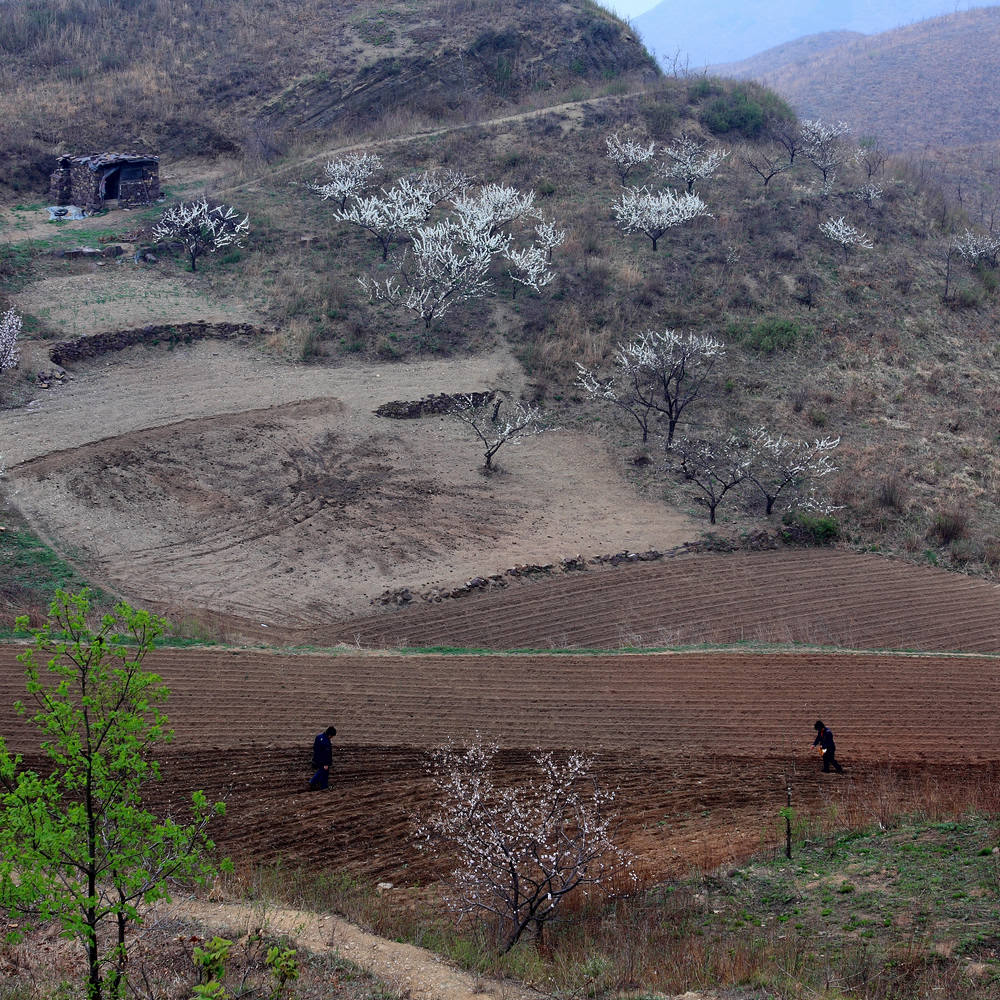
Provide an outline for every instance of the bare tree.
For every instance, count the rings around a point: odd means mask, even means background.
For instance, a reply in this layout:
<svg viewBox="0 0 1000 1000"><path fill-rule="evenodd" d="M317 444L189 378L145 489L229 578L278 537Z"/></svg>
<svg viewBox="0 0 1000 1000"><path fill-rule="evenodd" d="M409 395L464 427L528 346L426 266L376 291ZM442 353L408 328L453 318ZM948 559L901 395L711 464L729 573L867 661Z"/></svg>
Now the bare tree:
<svg viewBox="0 0 1000 1000"><path fill-rule="evenodd" d="M872 249L874 245L868 234L858 229L841 217L834 219L832 217L819 225L820 231L829 238L842 245L846 261L852 248L857 247Z"/></svg>
<svg viewBox="0 0 1000 1000"><path fill-rule="evenodd" d="M513 400L500 393L495 393L486 399L478 400L475 396L467 394L459 396L450 413L471 428L484 446L484 469L493 469L493 457L505 445L521 438L538 434L542 431L540 424L541 412L539 408Z"/></svg>
<svg viewBox="0 0 1000 1000"><path fill-rule="evenodd" d="M159 241L182 244L189 258L192 271L197 271L197 259L208 253L214 253L228 246L243 247L249 231L249 216L245 215L242 219L233 207L225 205L209 205L206 198L197 201L182 203L167 209L152 230L153 238Z"/></svg>
<svg viewBox="0 0 1000 1000"><path fill-rule="evenodd" d="M677 470L689 482L696 486L702 494L701 500L708 507L710 524L715 524L717 508L728 493L745 483L749 478L751 466L751 455L744 442L733 435L720 439L679 439L667 446L667 468Z"/></svg>
<svg viewBox="0 0 1000 1000"><path fill-rule="evenodd" d="M790 169L792 164L783 153L763 146L759 147L744 146L740 151L740 159L762 179L765 189L775 176Z"/></svg>
<svg viewBox="0 0 1000 1000"><path fill-rule="evenodd" d="M648 162L653 158L655 151L655 143L651 141L647 144L617 131L606 139L607 154L614 164L624 187L628 177L635 168Z"/></svg>
<svg viewBox="0 0 1000 1000"><path fill-rule="evenodd" d="M859 146L854 155L855 162L865 171L867 179L871 181L883 175L887 155L878 138L870 135L859 139Z"/></svg>
<svg viewBox="0 0 1000 1000"><path fill-rule="evenodd" d="M561 761L545 751L532 754L538 774L532 781L515 785L498 783L494 775L498 746L478 741L462 750L449 744L432 753L429 769L437 797L436 805L417 821L417 839L424 848L454 858L449 902L458 913L491 915L503 930L502 952L508 952L529 929L540 940L546 924L555 917L564 899L581 887L600 887L613 877L633 877L631 857L614 842L616 817L612 810L616 792L601 787L593 772L593 761L575 752Z"/></svg>
<svg viewBox="0 0 1000 1000"><path fill-rule="evenodd" d="M777 501L782 499L786 508L800 507L825 513L835 509L816 495L817 481L835 472L836 468L832 463L832 454L839 445L840 438L826 438L809 441L792 439L780 434L775 434L760 426L750 435L747 445L751 458L747 479L759 491L765 502L765 514L770 516Z"/></svg>
<svg viewBox="0 0 1000 1000"><path fill-rule="evenodd" d="M846 159L846 151L842 138L851 132L846 122L826 123L818 119L801 121L802 150L807 159L819 170L822 176L824 189L829 189L835 178L837 170Z"/></svg>
<svg viewBox="0 0 1000 1000"><path fill-rule="evenodd" d="M670 189L655 193L645 187L638 188L627 188L622 191L618 201L613 207L618 224L625 232L641 232L651 239L653 251L657 249L658 241L670 228L703 216L712 217L706 205L697 195L684 192L679 194Z"/></svg>
<svg viewBox="0 0 1000 1000"><path fill-rule="evenodd" d="M706 143L698 140L687 134L683 134L670 145L665 147L664 151L668 161L661 170L666 178L676 178L684 182L688 194L692 193L696 182L709 177L728 156L729 151L721 149L709 149Z"/></svg>
<svg viewBox="0 0 1000 1000"><path fill-rule="evenodd" d="M327 162L324 168L327 180L323 183L314 183L311 187L322 199L336 201L341 211L345 210L347 201L366 192L372 185L372 180L383 168L382 159L375 153L351 153L340 159Z"/></svg>
<svg viewBox="0 0 1000 1000"><path fill-rule="evenodd" d="M796 154L802 150L803 138L799 122L792 118L779 117L770 120L767 127L767 134L774 142L783 147L788 157L789 166L793 165Z"/></svg>
<svg viewBox="0 0 1000 1000"><path fill-rule="evenodd" d="M20 358L18 339L22 330L22 317L12 308L0 317L0 374L17 366Z"/></svg>

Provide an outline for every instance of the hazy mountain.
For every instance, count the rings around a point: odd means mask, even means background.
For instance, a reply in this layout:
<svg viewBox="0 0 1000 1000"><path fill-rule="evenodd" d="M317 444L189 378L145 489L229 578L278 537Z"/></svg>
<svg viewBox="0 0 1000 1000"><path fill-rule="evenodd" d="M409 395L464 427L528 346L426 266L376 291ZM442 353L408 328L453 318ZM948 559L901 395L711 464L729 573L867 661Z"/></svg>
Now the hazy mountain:
<svg viewBox="0 0 1000 1000"><path fill-rule="evenodd" d="M734 62L800 37L834 31L850 31L868 34L883 32L901 25L955 11L956 3L939 0L844 0L835 4L829 0L802 0L798 3L724 0L710 4L681 4L673 0L663 0L657 6L635 19L634 24L646 44L668 69L677 56L680 64L699 70L707 65Z"/></svg>
<svg viewBox="0 0 1000 1000"><path fill-rule="evenodd" d="M803 116L847 120L858 134L875 134L893 151L914 151L937 147L950 150L985 143L995 143L1000 132L1000 7L990 7L939 17L875 36L849 40L832 48L806 38L761 54L744 62L723 67L727 75L756 79L779 91Z"/></svg>

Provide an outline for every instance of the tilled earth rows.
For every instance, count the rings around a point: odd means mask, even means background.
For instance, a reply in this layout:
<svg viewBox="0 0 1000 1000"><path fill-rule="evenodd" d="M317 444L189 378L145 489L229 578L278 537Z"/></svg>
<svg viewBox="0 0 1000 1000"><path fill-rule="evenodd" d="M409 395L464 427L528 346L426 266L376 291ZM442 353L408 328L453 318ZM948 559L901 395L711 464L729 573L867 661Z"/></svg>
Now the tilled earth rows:
<svg viewBox="0 0 1000 1000"><path fill-rule="evenodd" d="M778 814L790 781L797 808L886 809L910 793L941 802L973 791L986 805L995 798L1000 765L994 710L1000 696L1000 660L984 657L714 653L601 656L303 656L186 650L157 652L149 662L172 688L168 709L177 740L161 754L166 779L154 796L177 811L194 787L228 801L228 814L215 831L218 843L239 863L280 858L312 866L349 867L396 880L421 880L435 874L434 863L415 852L410 839L412 813L430 803L425 750L450 738L469 739L478 731L501 745L501 766L512 779L530 769L530 748L582 748L594 753L600 778L619 787L624 836L652 871L662 874L725 861L778 841ZM0 650L0 728L13 750L32 751L32 731L8 706L24 692L14 648ZM312 734L332 721L339 728L331 791L311 794L305 787ZM809 744L817 715L833 726L849 776L823 775Z"/></svg>
<svg viewBox="0 0 1000 1000"><path fill-rule="evenodd" d="M882 648L1000 652L1000 586L931 567L918 567L880 557L835 550L780 550L748 553L694 555L611 568L597 568L525 582L514 580L506 587L433 603L418 603L332 626L284 632L288 639L324 644L353 642L379 649L404 645L488 648L605 648L752 641L781 643L796 642L859 649Z"/></svg>

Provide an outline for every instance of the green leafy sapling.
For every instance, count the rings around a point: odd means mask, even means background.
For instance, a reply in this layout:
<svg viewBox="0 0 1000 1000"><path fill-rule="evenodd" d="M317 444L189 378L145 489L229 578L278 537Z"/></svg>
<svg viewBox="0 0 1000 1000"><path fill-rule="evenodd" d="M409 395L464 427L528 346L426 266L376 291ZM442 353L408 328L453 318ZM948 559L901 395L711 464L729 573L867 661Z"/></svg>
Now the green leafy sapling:
<svg viewBox="0 0 1000 1000"><path fill-rule="evenodd" d="M298 979L300 971L296 950L275 945L269 948L265 961L266 965L274 977L275 983L270 996L271 1000L280 1000L287 984Z"/></svg>
<svg viewBox="0 0 1000 1000"><path fill-rule="evenodd" d="M56 921L65 937L78 939L86 954L86 1000L123 996L126 992L127 930L142 922L144 906L170 898L170 886L178 880L205 881L219 870L210 858L214 845L205 832L210 819L225 812L223 803L210 804L202 792L194 792L189 820L154 816L143 804L142 787L161 777L152 749L173 737L161 708L169 694L160 677L143 669L143 661L167 625L162 618L122 603L95 622L86 589L76 595L58 590L46 623L32 632L33 642L17 659L25 666L27 697L14 707L37 728L46 765L37 771L25 767L22 754L12 754L0 737L0 909L18 920L18 934L37 923ZM15 627L29 630L28 618L19 617ZM117 931L111 938L102 928L110 924Z"/></svg>

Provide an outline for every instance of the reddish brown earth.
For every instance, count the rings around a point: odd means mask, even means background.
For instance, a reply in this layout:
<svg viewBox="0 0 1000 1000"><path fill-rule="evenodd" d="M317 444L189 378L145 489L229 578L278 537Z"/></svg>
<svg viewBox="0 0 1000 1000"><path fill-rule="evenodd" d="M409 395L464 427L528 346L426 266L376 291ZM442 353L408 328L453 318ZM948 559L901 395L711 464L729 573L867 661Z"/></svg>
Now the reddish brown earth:
<svg viewBox="0 0 1000 1000"><path fill-rule="evenodd" d="M178 738L161 756L166 780L155 796L177 809L193 787L228 801L228 813L216 831L217 841L239 864L280 858L317 867L348 867L403 882L433 877L434 865L414 852L409 840L411 812L429 803L425 750L451 737L463 741L478 732L500 743L502 768L513 777L526 772L530 748L585 748L595 754L597 772L619 788L624 836L652 872L662 875L726 861L777 843L779 810L789 781L798 810L877 820L905 801L966 802L998 809L1000 659L978 656L835 654L694 653L602 656L305 656L187 650L157 652L148 662L171 686L169 713ZM14 647L0 648L0 727L13 749L31 752L33 732L8 706L24 692ZM311 794L304 789L312 734L332 720L339 728L331 792ZM820 715L834 728L848 776L824 775L811 748L812 722Z"/></svg>
<svg viewBox="0 0 1000 1000"><path fill-rule="evenodd" d="M511 579L506 587L429 603L419 600L401 609L393 608L333 625L279 631L286 641L324 645L347 642L368 647L443 646L466 648L608 648L753 641L837 646L844 648L1000 652L1000 586L933 567L919 567L875 555L823 549L689 555L654 562L596 568L528 580Z"/></svg>

